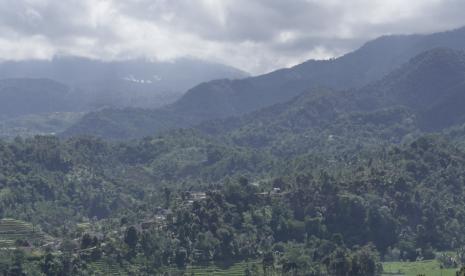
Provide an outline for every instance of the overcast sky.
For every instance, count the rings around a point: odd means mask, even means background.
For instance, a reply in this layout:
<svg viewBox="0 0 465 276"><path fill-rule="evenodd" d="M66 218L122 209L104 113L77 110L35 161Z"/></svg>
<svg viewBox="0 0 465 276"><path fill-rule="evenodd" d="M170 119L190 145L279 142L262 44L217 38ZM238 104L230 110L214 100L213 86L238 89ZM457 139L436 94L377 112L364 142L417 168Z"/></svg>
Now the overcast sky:
<svg viewBox="0 0 465 276"><path fill-rule="evenodd" d="M157 60L171 60L181 57L190 57L228 64L255 74L298 63L311 58L320 59L341 55L358 47L367 40L384 34L407 33L426 33L465 26L465 0L459 0L0 0L0 59L50 58L56 55L76 55L108 60L141 57Z"/></svg>

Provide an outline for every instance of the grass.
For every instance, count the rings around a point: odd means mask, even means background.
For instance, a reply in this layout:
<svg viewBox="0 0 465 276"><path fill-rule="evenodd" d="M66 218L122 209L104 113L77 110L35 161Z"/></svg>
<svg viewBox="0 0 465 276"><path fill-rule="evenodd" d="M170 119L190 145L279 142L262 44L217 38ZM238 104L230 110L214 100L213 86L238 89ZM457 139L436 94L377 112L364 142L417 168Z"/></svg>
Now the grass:
<svg viewBox="0 0 465 276"><path fill-rule="evenodd" d="M456 276L457 269L445 269L441 270L438 260L427 260L429 261L413 262L387 262L383 263L384 273L381 275L386 276L416 276L420 275L433 276ZM239 262L227 267L218 266L214 264L206 266L190 266L183 270L172 268L165 271L173 275L180 275L179 272L185 273L182 275L209 276L240 276L244 275L244 272L247 267L251 268L253 264L257 264L260 272L262 271L260 263L254 262ZM103 263L104 262L95 262L90 266L94 269L95 275L123 275L123 273L119 272L117 267L113 267Z"/></svg>
<svg viewBox="0 0 465 276"><path fill-rule="evenodd" d="M409 262L387 262L383 263L384 272L383 276L391 275L395 275L416 276L422 274L428 276L456 276L456 269L440 269L440 263L436 260L427 260L429 261Z"/></svg>
<svg viewBox="0 0 465 276"><path fill-rule="evenodd" d="M413 262L387 262L383 263L384 272L383 276L393 275L402 276L417 276L422 274L428 276L456 276L457 269L445 269L441 270L438 260L427 260L429 261ZM235 276L244 275L244 271L247 267L247 262L241 262L226 268L215 266L217 265L203 266L197 266L189 267L184 271L185 275L218 276L228 275ZM251 267L254 262L250 262L248 267ZM261 265L258 266L261 272Z"/></svg>

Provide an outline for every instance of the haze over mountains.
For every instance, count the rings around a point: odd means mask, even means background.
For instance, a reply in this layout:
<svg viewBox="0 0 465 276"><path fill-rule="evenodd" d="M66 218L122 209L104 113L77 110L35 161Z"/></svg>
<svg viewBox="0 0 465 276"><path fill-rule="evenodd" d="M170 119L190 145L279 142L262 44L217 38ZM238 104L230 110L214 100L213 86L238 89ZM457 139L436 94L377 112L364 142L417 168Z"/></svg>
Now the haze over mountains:
<svg viewBox="0 0 465 276"><path fill-rule="evenodd" d="M153 108L160 107L174 101L181 96L184 91L198 83L219 78L238 78L248 76L244 72L227 66L195 60L181 59L171 62L152 62L141 60L115 61L107 62L75 57L57 57L51 60L10 61L0 63L0 113L2 136L29 135L59 132L74 122L86 112L93 111L104 108ZM55 112L66 112L61 116L54 116Z"/></svg>
<svg viewBox="0 0 465 276"><path fill-rule="evenodd" d="M78 106L84 110L90 110L101 107L138 107L153 108L170 102L177 98L186 90L198 83L219 78L236 78L245 77L246 73L228 66L210 63L197 60L181 59L170 62L152 62L144 60L111 61L107 62L76 57L56 57L51 60L9 61L0 63L0 79L13 78L31 78L50 79L67 85L72 93L81 100Z"/></svg>
<svg viewBox="0 0 465 276"><path fill-rule="evenodd" d="M237 80L216 80L198 85L191 89L181 98L174 103L164 108L150 111L130 110L107 110L91 113L85 116L81 120L66 131L65 135L72 135L87 134L116 139L136 138L157 133L162 130L172 129L178 127L189 127L207 120L222 118L244 114L261 108L288 101L306 91L324 87L336 90L344 90L352 88L359 88L377 80L421 53L438 47L459 50L465 49L465 27L451 31L426 35L409 35L387 36L376 39L367 43L358 50L336 59L317 61L311 60L288 69L283 69L264 75Z"/></svg>

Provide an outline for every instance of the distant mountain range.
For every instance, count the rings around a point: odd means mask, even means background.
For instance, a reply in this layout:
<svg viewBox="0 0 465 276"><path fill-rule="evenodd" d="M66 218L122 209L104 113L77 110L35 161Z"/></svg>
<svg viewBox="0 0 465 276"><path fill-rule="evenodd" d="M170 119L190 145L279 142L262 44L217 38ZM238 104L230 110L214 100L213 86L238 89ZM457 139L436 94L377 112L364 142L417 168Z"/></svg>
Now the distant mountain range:
<svg viewBox="0 0 465 276"><path fill-rule="evenodd" d="M173 102L178 98L189 88L202 82L220 78L240 78L248 75L244 72L227 66L195 60L182 59L171 62L152 62L141 60L118 61L106 62L75 57L57 57L52 60L14 61L0 63L0 137L26 136L62 132L87 112L108 108L156 108Z"/></svg>
<svg viewBox="0 0 465 276"><path fill-rule="evenodd" d="M34 89L33 79L48 79L62 83L67 86L71 97L69 102L76 108L87 111L105 107L123 108L128 107L140 107L151 108L158 107L171 102L182 95L187 89L202 82L220 78L240 78L248 75L244 72L227 66L195 60L182 59L171 62L153 62L142 60L114 61L107 62L76 57L57 57L51 60L7 61L0 64L0 79L17 79L16 84L22 79L32 87L25 89ZM43 88L44 81L39 80L37 85ZM25 83L17 89L25 88ZM21 105L17 105L15 109L21 109Z"/></svg>
<svg viewBox="0 0 465 276"><path fill-rule="evenodd" d="M47 79L5 79L0 81L0 117L13 117L28 114L67 111L74 111L79 108L75 101L74 97L71 93L69 87L61 83Z"/></svg>
<svg viewBox="0 0 465 276"><path fill-rule="evenodd" d="M264 75L235 80L223 79L200 84L191 89L182 97L173 104L163 108L154 110L126 109L112 109L89 113L64 133L65 136L82 135L93 135L113 139L137 138L173 128L188 127L207 121L241 115L290 100L307 91L317 91L324 87L333 90L359 90L362 94L375 87L378 94L383 97L377 100L365 98L365 105L370 106L382 100L387 102L401 100L410 108L417 107L426 113L427 107L420 103L437 94L425 95L421 101L416 100L414 95L402 94L406 89L417 85L420 89L419 79L426 81L425 88L434 88L435 75L431 73L427 76L412 76L409 83L402 82L405 72L396 70L403 64L418 55L408 66L399 70L408 70L422 62L429 64L425 57L431 58L435 62L439 62L438 58L449 60L448 54L458 57L454 50L465 50L465 27L457 30L427 35L403 35L382 37L369 42L356 51L335 59L320 61L311 60L288 69L283 69ZM441 68L436 68L431 64L429 71L438 73ZM424 52L440 47L451 50L437 50L420 55ZM460 71L448 76L455 81L456 74L460 75ZM387 78L377 81L393 70L395 71ZM428 107L441 109L440 103ZM418 116L427 117L427 113L423 114L418 113ZM435 128L431 123L428 127ZM402 85L411 85L403 88ZM392 75L397 73L397 78ZM434 57L435 53L440 57ZM389 81L393 83L383 83Z"/></svg>

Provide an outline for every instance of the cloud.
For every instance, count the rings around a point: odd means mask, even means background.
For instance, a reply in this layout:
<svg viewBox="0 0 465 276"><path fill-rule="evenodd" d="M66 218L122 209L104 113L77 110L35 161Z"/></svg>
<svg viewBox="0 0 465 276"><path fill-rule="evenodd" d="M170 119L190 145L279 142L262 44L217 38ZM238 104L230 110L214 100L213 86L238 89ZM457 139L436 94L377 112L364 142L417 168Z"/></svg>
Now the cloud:
<svg viewBox="0 0 465 276"><path fill-rule="evenodd" d="M465 1L456 0L269 0L67 0L0 0L0 59L50 58L56 55L76 55L108 60L141 57L157 60L168 60L184 57L198 58L228 64L253 73L259 73L298 63L310 58L318 59L338 56L354 49L370 39L385 34L401 33L432 32L459 27L465 24L462 12L465 8Z"/></svg>

